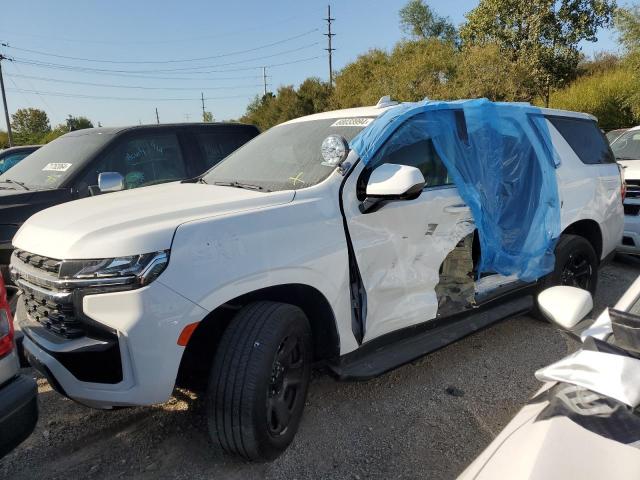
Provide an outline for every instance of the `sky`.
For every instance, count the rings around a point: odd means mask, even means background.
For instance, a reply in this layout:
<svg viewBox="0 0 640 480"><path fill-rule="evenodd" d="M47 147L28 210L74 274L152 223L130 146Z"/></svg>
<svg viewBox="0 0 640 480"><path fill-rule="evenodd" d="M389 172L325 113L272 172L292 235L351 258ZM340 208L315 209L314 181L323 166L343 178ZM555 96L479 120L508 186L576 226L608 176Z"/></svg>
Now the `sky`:
<svg viewBox="0 0 640 480"><path fill-rule="evenodd" d="M310 75L328 80L326 21L327 0L213 1L196 0L168 1L143 1L119 0L74 2L70 0L27 0L13 3L0 15L0 43L8 43L0 52L15 60L2 62L9 113L19 108L31 107L45 109L54 127L69 115L89 117L95 125L111 126L156 122L156 108L161 123L200 121L202 114L201 92L205 99L205 107L218 120L238 118L243 114L248 103L263 91L262 66L266 66L268 89L272 92L282 85L297 85ZM390 49L404 36L399 26L398 11L408 0L342 0L331 2L335 71L372 48ZM454 24L463 23L465 13L477 6L478 0L428 0L428 4L440 15L448 16ZM615 35L612 31L601 31L595 44L585 43L582 50L588 55L601 51L617 51ZM4 115L0 117L0 129L5 129Z"/></svg>

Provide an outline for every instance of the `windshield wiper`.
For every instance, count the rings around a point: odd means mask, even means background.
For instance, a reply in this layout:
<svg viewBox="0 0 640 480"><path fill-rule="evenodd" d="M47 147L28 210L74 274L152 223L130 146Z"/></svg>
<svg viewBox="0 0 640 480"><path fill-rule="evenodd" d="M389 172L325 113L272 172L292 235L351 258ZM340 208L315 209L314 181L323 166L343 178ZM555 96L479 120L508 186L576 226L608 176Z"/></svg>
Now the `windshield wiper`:
<svg viewBox="0 0 640 480"><path fill-rule="evenodd" d="M212 183L215 185L222 186L226 186L251 190L254 190L270 192L270 190L265 190L263 186L249 184L245 183L241 183L236 181L227 182L221 181L217 181Z"/></svg>
<svg viewBox="0 0 640 480"><path fill-rule="evenodd" d="M622 161L629 160L638 160L638 158L628 157L615 156L616 160L624 160Z"/></svg>
<svg viewBox="0 0 640 480"><path fill-rule="evenodd" d="M18 185L24 189L25 190L31 190L22 182L10 179L1 180L6 183L10 183Z"/></svg>

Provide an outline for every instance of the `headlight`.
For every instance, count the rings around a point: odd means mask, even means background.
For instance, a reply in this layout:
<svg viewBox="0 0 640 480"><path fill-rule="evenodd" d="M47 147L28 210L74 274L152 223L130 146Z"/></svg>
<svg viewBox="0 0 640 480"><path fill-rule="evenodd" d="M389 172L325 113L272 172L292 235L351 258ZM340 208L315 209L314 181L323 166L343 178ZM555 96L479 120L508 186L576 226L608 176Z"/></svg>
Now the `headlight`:
<svg viewBox="0 0 640 480"><path fill-rule="evenodd" d="M131 284L135 287L140 287L148 284L157 278L167 266L169 259L169 250L151 253L123 257L89 260L68 260L61 263L59 275L61 281L67 280L72 284L87 286L97 286L119 284Z"/></svg>

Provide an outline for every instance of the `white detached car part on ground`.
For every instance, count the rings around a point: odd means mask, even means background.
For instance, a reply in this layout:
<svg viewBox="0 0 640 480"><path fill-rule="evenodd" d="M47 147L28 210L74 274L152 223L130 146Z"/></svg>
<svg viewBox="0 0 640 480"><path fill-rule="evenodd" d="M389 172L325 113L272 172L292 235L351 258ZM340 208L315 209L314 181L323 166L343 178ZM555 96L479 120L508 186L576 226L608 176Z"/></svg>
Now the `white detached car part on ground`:
<svg viewBox="0 0 640 480"><path fill-rule="evenodd" d="M640 334L640 276L613 308L607 309L581 335L582 349L555 363L536 372L536 378L547 383L461 475L459 480L499 478L541 480L581 478L585 480L618 479L636 480L640 476ZM583 290L563 286L550 288L539 295L539 302L542 312L555 324L568 331L579 330L576 326L594 307L590 294Z"/></svg>
<svg viewBox="0 0 640 480"><path fill-rule="evenodd" d="M400 104L384 99L377 106L317 114L276 126L245 145L199 179L96 197L52 208L31 217L15 236L11 272L24 294L15 314L25 335L24 346L31 364L45 374L56 390L86 405L102 408L165 402L177 384L206 389L210 434L228 451L253 459L274 458L290 444L301 418L312 362L324 363L342 378L369 379L507 316L529 310L541 282L595 289L598 265L615 249L622 232L621 184L618 168L593 116L483 101ZM584 136L594 139L584 149Z"/></svg>

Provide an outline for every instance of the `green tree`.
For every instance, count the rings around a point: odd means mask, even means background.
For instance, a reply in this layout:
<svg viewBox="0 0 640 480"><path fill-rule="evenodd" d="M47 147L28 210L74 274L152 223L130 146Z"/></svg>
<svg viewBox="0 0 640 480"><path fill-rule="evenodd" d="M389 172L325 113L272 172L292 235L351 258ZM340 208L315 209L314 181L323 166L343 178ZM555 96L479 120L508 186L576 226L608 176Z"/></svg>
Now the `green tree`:
<svg viewBox="0 0 640 480"><path fill-rule="evenodd" d="M256 97L250 104L240 121L257 125L262 131L275 125L291 119L310 114L324 111L328 108L331 91L329 85L314 77L305 80L297 90L291 85L280 87L275 95L270 92L261 97Z"/></svg>
<svg viewBox="0 0 640 480"><path fill-rule="evenodd" d="M460 33L463 43L468 45L492 43L497 43L510 60L518 63L529 72L531 89L530 96L539 95L548 106L552 89L564 86L576 77L581 56L579 46L580 41L597 41L596 35L599 28L610 26L616 6L615 0L481 0L478 6L467 14L467 22L461 29Z"/></svg>
<svg viewBox="0 0 640 480"><path fill-rule="evenodd" d="M46 144L69 132L69 127L65 122L64 124L60 124L56 126L56 127L52 129L41 138L40 143Z"/></svg>
<svg viewBox="0 0 640 480"><path fill-rule="evenodd" d="M11 122L15 143L19 145L32 144L38 144L46 134L51 130L47 113L41 110L32 108L26 108L24 109L19 109L13 114Z"/></svg>
<svg viewBox="0 0 640 480"><path fill-rule="evenodd" d="M476 45L466 46L458 56L458 64L455 81L455 96L459 98L487 98L493 101L531 101L533 97L529 96L528 73L520 63L512 62L503 54L499 45L490 43L483 45Z"/></svg>
<svg viewBox="0 0 640 480"><path fill-rule="evenodd" d="M623 46L630 52L636 52L640 51L640 4L625 8L620 8L615 11L615 26L619 34L619 39Z"/></svg>
<svg viewBox="0 0 640 480"><path fill-rule="evenodd" d="M93 128L93 124L87 117L81 116L76 117L69 115L66 121L67 131L72 131L89 128Z"/></svg>
<svg viewBox="0 0 640 480"><path fill-rule="evenodd" d="M416 39L431 39L433 38L448 41L455 41L457 37L456 29L448 18L439 16L422 0L410 0L399 12L400 20L400 24L403 31Z"/></svg>
<svg viewBox="0 0 640 480"><path fill-rule="evenodd" d="M7 132L3 131L0 131L0 149L8 148L9 145L8 136Z"/></svg>
<svg viewBox="0 0 640 480"><path fill-rule="evenodd" d="M332 102L333 108L345 108L375 104L383 95L390 95L396 99L404 101L416 101L427 97L433 99L445 99L453 97L453 82L456 74L457 54L455 46L450 42L433 39L399 42L390 54L380 50L373 50L359 57L336 74Z"/></svg>
<svg viewBox="0 0 640 480"><path fill-rule="evenodd" d="M210 123L214 122L214 117L211 111L203 111L203 117L202 121L206 123Z"/></svg>

